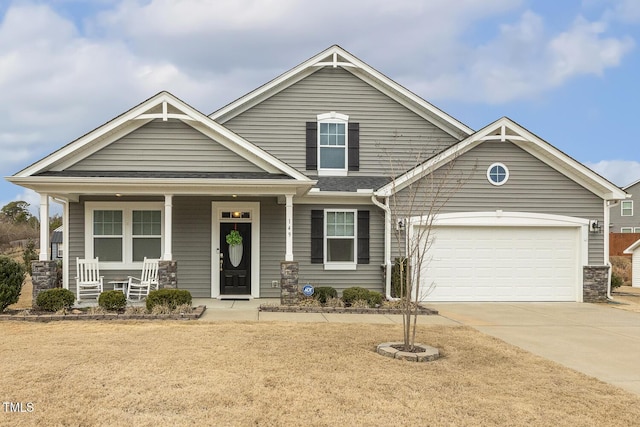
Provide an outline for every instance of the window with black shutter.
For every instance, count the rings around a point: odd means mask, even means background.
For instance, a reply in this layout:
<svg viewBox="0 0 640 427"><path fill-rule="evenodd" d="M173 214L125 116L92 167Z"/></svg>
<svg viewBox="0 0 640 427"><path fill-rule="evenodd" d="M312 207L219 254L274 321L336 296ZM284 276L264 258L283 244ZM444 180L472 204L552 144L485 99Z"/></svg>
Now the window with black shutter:
<svg viewBox="0 0 640 427"><path fill-rule="evenodd" d="M328 209L324 210L311 210L311 263L316 264L324 263L326 268L355 267L356 264L370 264L369 252L370 218L368 210L353 210Z"/></svg>
<svg viewBox="0 0 640 427"><path fill-rule="evenodd" d="M306 122L306 170L318 170L320 175L332 175L336 176L347 175L347 171L359 171L359 123L349 122L347 115L331 112L317 116L317 122Z"/></svg>

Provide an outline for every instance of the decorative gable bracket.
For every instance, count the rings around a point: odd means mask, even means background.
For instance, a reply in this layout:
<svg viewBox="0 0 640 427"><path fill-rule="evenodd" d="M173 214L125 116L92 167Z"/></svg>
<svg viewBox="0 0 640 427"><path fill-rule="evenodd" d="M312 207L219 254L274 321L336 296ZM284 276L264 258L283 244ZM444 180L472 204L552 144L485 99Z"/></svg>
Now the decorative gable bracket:
<svg viewBox="0 0 640 427"><path fill-rule="evenodd" d="M197 120L193 117L183 113L169 112L168 104L167 101L162 101L162 112L148 113L144 113L132 118L135 120L146 120L161 119L164 121L168 121L168 119L176 119L190 121L195 121Z"/></svg>
<svg viewBox="0 0 640 427"><path fill-rule="evenodd" d="M359 68L356 64L347 60L343 57L339 56L337 52L333 52L333 54L323 60L320 60L312 66L318 67L322 67L329 66L334 68L341 67L350 67Z"/></svg>
<svg viewBox="0 0 640 427"><path fill-rule="evenodd" d="M478 140L483 141L499 141L504 142L508 140L513 141L527 141L530 140L520 134L519 132L504 124L496 129L492 132L482 137L478 138Z"/></svg>

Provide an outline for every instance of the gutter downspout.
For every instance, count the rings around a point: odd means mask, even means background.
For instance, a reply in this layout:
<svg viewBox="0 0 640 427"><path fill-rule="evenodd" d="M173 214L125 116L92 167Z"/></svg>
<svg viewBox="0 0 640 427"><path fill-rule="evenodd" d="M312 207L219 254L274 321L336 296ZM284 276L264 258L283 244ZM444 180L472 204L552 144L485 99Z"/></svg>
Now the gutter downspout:
<svg viewBox="0 0 640 427"><path fill-rule="evenodd" d="M374 193L371 198L373 204L382 209L385 213L385 222L384 245L385 250L384 255L385 279L385 297L389 300L399 300L391 296L391 277L392 273L391 252L391 210L389 206L389 197L384 197L385 203L383 204L378 200L376 194Z"/></svg>
<svg viewBox="0 0 640 427"><path fill-rule="evenodd" d="M610 212L609 201L605 200L604 205L604 263L609 266L608 276L607 291L607 300L613 300L611 293L612 270L612 266L610 262L609 256L610 246L609 242L610 224Z"/></svg>

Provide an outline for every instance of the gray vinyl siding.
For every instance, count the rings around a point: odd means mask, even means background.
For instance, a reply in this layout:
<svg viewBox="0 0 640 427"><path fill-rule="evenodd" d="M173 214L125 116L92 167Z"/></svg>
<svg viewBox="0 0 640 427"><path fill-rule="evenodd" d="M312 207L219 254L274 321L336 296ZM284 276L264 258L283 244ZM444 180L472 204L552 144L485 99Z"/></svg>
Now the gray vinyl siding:
<svg viewBox="0 0 640 427"><path fill-rule="evenodd" d="M183 122L175 120L168 121L154 120L68 168L68 170L99 171L187 171L210 172L262 172L260 168L204 135Z"/></svg>
<svg viewBox="0 0 640 427"><path fill-rule="evenodd" d="M445 189L440 201L450 198L438 212L443 213L493 211L499 210L551 214L603 221L603 203L602 199L510 142L485 142L455 160L453 168L447 171L443 167L435 173L433 182L445 184L440 186ZM424 211L430 204L430 198L424 194L425 185L415 186L401 191L398 197L399 206L408 206L412 194L418 195L415 212L419 212L418 206L422 206ZM604 235L600 233L589 233L589 264L602 265L604 257ZM509 170L509 180L503 186L494 186L488 182L486 174L488 167L495 162L503 163ZM462 179L463 186L455 191L454 181ZM431 181L425 177L423 184Z"/></svg>
<svg viewBox="0 0 640 427"><path fill-rule="evenodd" d="M262 202L260 207L261 213L261 223L260 227L261 233L260 252L261 256L260 265L261 273L260 296L278 298L280 297L280 288L273 288L271 283L274 279L280 282L280 262L284 260L286 251L285 218L285 204L276 204L274 200ZM297 213L297 206L294 205L294 217ZM297 232L294 228L294 237Z"/></svg>
<svg viewBox="0 0 640 427"><path fill-rule="evenodd" d="M212 222L211 211L211 198L203 197L196 197L176 196L173 200L173 258L177 261L178 269L178 288L189 290L193 297L206 298L211 297L211 226Z"/></svg>
<svg viewBox="0 0 640 427"><path fill-rule="evenodd" d="M321 286L333 286L340 294L346 287L359 286L380 292L384 292L384 285L381 266L384 261L384 212L372 205L342 205L338 206L324 205L294 205L294 246L295 260L299 262L299 284L310 283L316 287ZM358 264L356 270L337 271L333 270L324 270L323 264L311 264L311 211L317 209L354 209L370 211L370 264Z"/></svg>
<svg viewBox="0 0 640 427"><path fill-rule="evenodd" d="M84 203L75 203L71 202L69 205L69 231L68 254L66 254L69 264L69 289L76 293L76 282L75 278L77 275L76 258L84 258L85 247L84 238Z"/></svg>
<svg viewBox="0 0 640 427"><path fill-rule="evenodd" d="M622 204L621 202L610 208L610 223L611 225L610 232L620 233L622 227L640 227L640 181L632 186L624 190L632 196L629 200L633 201L633 216L622 216Z"/></svg>
<svg viewBox="0 0 640 427"><path fill-rule="evenodd" d="M212 201L226 199L201 196L174 196L173 201L173 258L178 263L178 288L189 290L193 297L207 298L211 296L212 254L211 234L212 230ZM371 289L381 290L382 285L379 266L382 261L382 244L383 220L376 214L377 208L371 207L371 264L366 266L358 266L358 271L344 272L332 272L328 275L315 265L310 267L310 206L294 205L294 216L302 215L307 216L302 221L294 220L294 257L301 262L301 274L304 279L330 286L329 280L339 279L340 284L356 282ZM280 263L285 257L285 205L277 203L276 197L246 199L242 201L260 201L260 221L261 239L252 243L260 245L260 297L280 297L280 288L272 288L272 280L280 281ZM70 240L69 244L70 266L70 288L75 294L76 257L84 258L84 202L89 200L94 201L115 201L129 202L134 200L149 201L149 198L134 199L130 197L117 198L102 198L93 197L82 199L80 203L70 203ZM103 270L105 290L112 289L107 281L126 278L130 275L136 276L141 272L126 270Z"/></svg>
<svg viewBox="0 0 640 427"><path fill-rule="evenodd" d="M305 134L305 123L317 121L317 115L333 111L348 115L350 122L360 123L360 171L349 172L349 176L385 176L397 175L416 164L418 160L428 158L456 141L453 137L392 99L348 72L340 68L323 68L228 121L224 125L281 160L304 173L314 175L315 171L306 171Z"/></svg>

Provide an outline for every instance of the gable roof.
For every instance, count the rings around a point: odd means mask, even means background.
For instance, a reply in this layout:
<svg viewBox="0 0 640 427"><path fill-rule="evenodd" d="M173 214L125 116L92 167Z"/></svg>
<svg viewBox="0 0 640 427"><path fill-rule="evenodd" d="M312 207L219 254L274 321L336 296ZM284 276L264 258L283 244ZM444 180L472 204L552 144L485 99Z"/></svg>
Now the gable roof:
<svg viewBox="0 0 640 427"><path fill-rule="evenodd" d="M175 119L181 120L203 134L215 140L223 146L271 174L282 174L299 181L311 181L305 175L216 122L187 104L168 92L163 91L150 98L119 116L70 143L44 158L13 175L10 179L32 177L49 172L61 172L70 166L87 157L133 131L156 119L166 120Z"/></svg>
<svg viewBox="0 0 640 427"><path fill-rule="evenodd" d="M375 194L381 197L387 197L443 166L486 141L509 141L600 197L605 200L620 200L626 198L626 193L614 184L566 154L559 150L507 117L503 117L419 165L378 190Z"/></svg>
<svg viewBox="0 0 640 427"><path fill-rule="evenodd" d="M640 239L639 239L626 249L622 252L625 254L633 254L633 253L636 249L640 247Z"/></svg>
<svg viewBox="0 0 640 427"><path fill-rule="evenodd" d="M638 184L640 184L640 179L624 187L621 188L626 191L628 189Z"/></svg>
<svg viewBox="0 0 640 427"><path fill-rule="evenodd" d="M461 139L473 133L472 129L371 67L339 46L334 45L251 92L211 114L211 118L220 123L224 123L297 82L312 74L322 67L341 67L403 105L407 108L456 138Z"/></svg>

